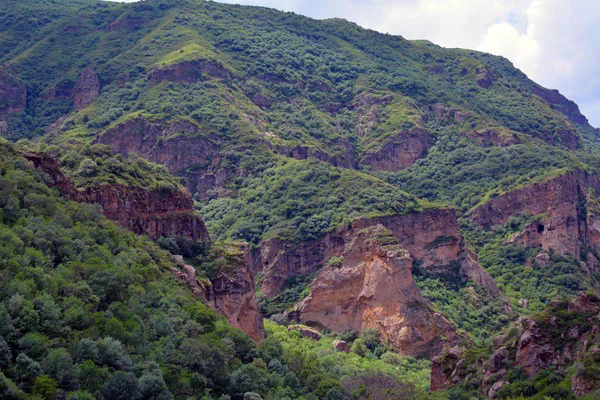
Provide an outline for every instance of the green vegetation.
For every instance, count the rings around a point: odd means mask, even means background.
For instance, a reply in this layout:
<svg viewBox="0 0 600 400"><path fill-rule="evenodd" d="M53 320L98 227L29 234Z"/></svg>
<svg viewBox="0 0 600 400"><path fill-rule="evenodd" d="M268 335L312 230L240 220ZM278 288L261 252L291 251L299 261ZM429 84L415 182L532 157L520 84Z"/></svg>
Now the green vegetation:
<svg viewBox="0 0 600 400"><path fill-rule="evenodd" d="M377 33L340 19L319 21L273 10L196 0L150 0L128 4L90 0L4 0L0 5L0 85L27 87L26 110L6 118L8 139L39 141L39 149L61 158L65 173L79 187L113 184L131 185L169 193L187 186L214 239L224 241L244 240L252 245L274 236L293 243L316 239L357 217L409 213L444 204L455 207L460 218L481 203L514 189L572 171L600 172L600 134L563 104L549 104L535 94L540 88L503 58L468 50L444 49L430 43ZM0 313L7 330L0 332L0 397L59 398L149 398L152 391L166 398L299 398L310 399L383 398L374 386L418 396L426 389L426 364L384 352L366 337L352 338L354 353L347 355L331 351L332 334L316 344L269 322L269 338L258 347L206 309L169 276L169 256L155 244L124 232L105 220L96 208L63 200L44 184L48 179L2 144L0 215L2 238ZM552 299L592 289L600 276L586 276L575 257L551 253L547 268L532 263L539 251L507 243L531 218L522 216L484 232L461 219L462 235L519 314L541 313ZM510 325L501 299L490 299L472 282L458 278L458 264L450 264L442 274L425 271L415 262L414 275L421 293L487 352L486 339ZM159 247L184 256L204 280L228 269L240 254L236 244L189 243L177 237L158 239ZM399 172L373 171L365 160L402 133L417 128L427 130L433 144L411 167ZM514 370L503 396L567 396L569 374L553 369L531 382ZM293 277L273 299L257 294L263 313L276 319L310 292L311 275ZM73 111L73 88L85 66L99 74L101 94L84 110ZM95 144L116 132L141 154L114 154L107 145ZM460 399L476 396L473 388L457 388L439 396ZM165 167L142 159L153 153L179 177L173 178ZM597 358L587 355L583 361L589 374L595 374ZM21 99L0 99L0 115ZM139 131L129 132L122 127L139 120ZM377 238L382 246L395 242L388 234ZM585 206L600 209L594 192ZM326 265L337 267L344 260L332 257ZM479 346L470 354L475 362Z"/></svg>
<svg viewBox="0 0 600 400"><path fill-rule="evenodd" d="M170 255L148 240L126 232L104 218L97 206L75 203L60 197L44 183L46 178L9 146L0 144L0 275L0 396L7 399L67 398L72 399L148 399L195 398L200 399L225 398L242 399L251 391L266 399L296 398L303 399L348 399L355 379L364 381L366 391L377 390L378 379L390 380L397 389L423 395L428 384L429 362L371 352L382 344L372 334L363 337L368 349L360 355L334 352L329 335L319 342L303 338L296 332L288 332L286 328L267 323L268 337L257 346L242 332L232 329L175 280L169 269L174 265ZM234 257L236 251L230 246L224 250ZM367 399L362 393L357 399Z"/></svg>
<svg viewBox="0 0 600 400"><path fill-rule="evenodd" d="M308 161L287 160L280 162L277 166L264 170L261 177L244 179L241 183L241 188L235 197L216 199L199 209L206 220L210 231L216 238L242 240L253 243L270 236L277 236L285 240L299 242L318 238L322 233L340 226L361 215L374 216L405 213L422 210L427 204L373 177L350 170L332 167L328 164L314 160Z"/></svg>

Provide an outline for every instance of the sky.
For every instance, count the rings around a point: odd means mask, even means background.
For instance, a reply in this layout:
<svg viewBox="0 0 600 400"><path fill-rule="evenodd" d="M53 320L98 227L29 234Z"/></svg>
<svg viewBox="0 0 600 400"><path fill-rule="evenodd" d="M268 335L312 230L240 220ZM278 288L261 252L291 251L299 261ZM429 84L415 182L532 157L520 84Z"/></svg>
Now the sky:
<svg viewBox="0 0 600 400"><path fill-rule="evenodd" d="M264 6L286 11L291 11L317 19L336 17L355 22L364 27L387 33L400 35L408 39L426 39L445 47L456 47L479 50L506 57L533 80L546 87L556 89L578 104L593 126L600 127L600 0L220 0L221 2Z"/></svg>

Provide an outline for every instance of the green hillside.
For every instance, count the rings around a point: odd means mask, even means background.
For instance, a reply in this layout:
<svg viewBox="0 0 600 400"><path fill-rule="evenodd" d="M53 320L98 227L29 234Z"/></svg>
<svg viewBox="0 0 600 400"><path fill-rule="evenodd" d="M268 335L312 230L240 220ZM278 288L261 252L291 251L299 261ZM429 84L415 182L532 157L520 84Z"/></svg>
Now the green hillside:
<svg viewBox="0 0 600 400"><path fill-rule="evenodd" d="M544 269L534 262L542 249L508 241L545 215L515 215L499 226L483 229L468 218L474 208L511 191L575 171L600 174L600 131L589 124L574 102L535 83L504 58L469 50L441 48L435 44L374 32L342 19L315 20L292 13L200 0L148 0L129 4L88 0L8 0L0 3L0 94L0 134L15 145L2 144L1 225L4 232L0 314L10 327L0 333L3 392L19 398L50 398L59 391L74 398L108 398L101 380L124 386L135 380L141 398L155 398L142 391L145 384L164 390L164 398L244 398L244 392L257 392L265 399L368 398L368 393L351 392L348 377L368 380L370 371L393 375L393 390L402 391L408 381L420 396L426 392L429 362L391 356L379 342L347 332L344 337L359 343L350 355L331 353L331 344L312 343L268 321L269 338L257 346L218 318L168 275L169 255L149 240L137 238L106 221L94 207L67 202L46 186L47 180L16 154L14 148L41 150L61 158L64 171L78 187L118 183L167 192L187 187L215 242L246 241L254 251L263 240L275 237L292 244L315 240L361 216L386 216L448 206L455 208L466 244L506 296L515 313L506 312L505 298L490 299L472 280L427 272L416 263L413 271L418 289L476 345L482 348L520 316L544 312L553 299L599 290L600 271L582 267L583 255L595 253L583 245L579 255L550 251ZM289 309L310 288L301 275L274 299L259 298L266 316ZM597 192L580 194L578 222L587 230L587 213L599 201ZM462 399L482 395L479 386L467 383L460 388L439 394L441 398ZM210 269L202 250L189 256L200 272ZM100 352L122 353L128 364L115 364ZM516 387L510 387L514 397L534 395ZM82 358L82 342L97 358ZM177 238L158 241L166 249Z"/></svg>

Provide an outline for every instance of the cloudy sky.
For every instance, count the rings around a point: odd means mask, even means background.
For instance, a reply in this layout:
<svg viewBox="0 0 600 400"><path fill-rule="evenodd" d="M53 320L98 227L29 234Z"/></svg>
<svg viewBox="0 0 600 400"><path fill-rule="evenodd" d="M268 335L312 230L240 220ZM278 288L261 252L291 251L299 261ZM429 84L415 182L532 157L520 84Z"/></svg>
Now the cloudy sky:
<svg viewBox="0 0 600 400"><path fill-rule="evenodd" d="M531 78L546 87L559 89L563 94L577 102L584 113L595 127L600 127L600 0L219 0L224 2L265 6L294 12L316 18L340 17L355 22L364 27L387 33L397 34L409 39L427 39L444 47L457 47L480 50L507 57Z"/></svg>

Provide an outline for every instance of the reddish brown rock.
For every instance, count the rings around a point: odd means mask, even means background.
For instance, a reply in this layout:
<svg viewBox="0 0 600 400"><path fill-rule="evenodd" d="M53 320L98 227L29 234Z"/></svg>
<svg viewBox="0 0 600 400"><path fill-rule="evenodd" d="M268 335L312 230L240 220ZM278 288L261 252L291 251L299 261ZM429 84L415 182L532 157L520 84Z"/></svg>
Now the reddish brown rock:
<svg viewBox="0 0 600 400"><path fill-rule="evenodd" d="M340 340L336 340L332 342L334 349L339 352L351 353L350 352L350 347L347 342Z"/></svg>
<svg viewBox="0 0 600 400"><path fill-rule="evenodd" d="M98 97L100 88L100 82L96 73L89 68L85 68L81 73L73 90L72 94L74 102L73 106L76 111L84 108L91 104L94 99Z"/></svg>
<svg viewBox="0 0 600 400"><path fill-rule="evenodd" d="M268 108L272 106L272 103L270 99L262 93L258 92L252 97L252 101L257 105L262 108Z"/></svg>
<svg viewBox="0 0 600 400"><path fill-rule="evenodd" d="M480 130L461 132L461 135L473 140L477 143L482 146L492 146L507 147L516 144L521 143L517 135L511 132L502 133L497 130L493 129L480 129Z"/></svg>
<svg viewBox="0 0 600 400"><path fill-rule="evenodd" d="M233 77L232 73L219 62L210 60L198 60L186 62L176 63L168 65L164 65L160 68L154 69L148 74L148 78L153 86L164 81L169 81L181 83L195 83L210 79L217 79L225 81L230 81Z"/></svg>
<svg viewBox="0 0 600 400"><path fill-rule="evenodd" d="M554 109L560 112L573 122L585 126L589 126L588 120L580 111L578 105L564 96L557 90L550 90L537 85L535 85L533 89L533 93L541 98L549 104L553 106Z"/></svg>
<svg viewBox="0 0 600 400"><path fill-rule="evenodd" d="M582 293L576 297L571 300L568 305L568 312L576 312L595 311L599 309L597 302L592 299L589 295Z"/></svg>
<svg viewBox="0 0 600 400"><path fill-rule="evenodd" d="M493 373L497 372L503 368L505 364L509 359L509 350L505 347L499 347L490 357L487 363L487 370Z"/></svg>
<svg viewBox="0 0 600 400"><path fill-rule="evenodd" d="M391 232L381 225L377 225L357 231L352 240L347 243L342 254L343 260L340 265L329 265L320 270L312 283L312 290L309 296L297 306L296 317L306 325L322 327L338 332L350 330L361 331L368 329L377 329L382 340L398 349L400 353L420 357L431 357L450 344L458 341L455 326L441 315L434 312L418 290L412 276L412 259L409 253L397 243L380 244L383 238L391 238Z"/></svg>
<svg viewBox="0 0 600 400"><path fill-rule="evenodd" d="M600 188L600 176L581 173L573 173L564 175L512 191L497 197L476 208L469 215L472 221L486 229L493 225L500 225L506 223L511 216L544 214L543 218L537 222L527 225L521 233L509 240L514 243L521 243L529 247L539 247L546 251L553 250L563 255L570 254L581 260L580 247L589 246L593 249L600 250L600 226L595 215L588 210L587 214L582 207L588 199L588 188L593 188L597 193Z"/></svg>
<svg viewBox="0 0 600 400"><path fill-rule="evenodd" d="M321 339L322 336L320 332L313 328L307 326L299 325L292 325L288 327L288 331L295 331L299 332L301 336L317 341Z"/></svg>
<svg viewBox="0 0 600 400"><path fill-rule="evenodd" d="M211 285L204 288L204 300L212 307L225 315L230 325L247 333L253 340L257 342L264 338L264 323L256 300L254 283L248 262L248 244L232 244L228 247L236 246L238 255L233 258L234 267L227 270L222 270L215 278L211 279ZM226 250L231 253L231 249Z"/></svg>
<svg viewBox="0 0 600 400"><path fill-rule="evenodd" d="M106 217L137 234L144 234L152 238L171 235L181 235L193 240L208 239L208 232L201 217L193 211L193 202L189 193L183 189L167 194L139 187L127 186L118 184L95 186L78 189L65 177L60 168L60 161L50 156L28 153L21 153L24 157L33 162L35 166L50 175L61 194L74 200L80 202L100 204Z"/></svg>
<svg viewBox="0 0 600 400"><path fill-rule="evenodd" d="M122 154L126 156L131 153L136 153L144 159L164 165L173 173L177 173L191 165L202 165L210 161L219 154L214 143L206 138L196 136L199 128L193 123L186 120L178 120L167 122L161 119L149 120L142 116L137 116L128 119L109 129L97 139L97 143L110 145L114 152Z"/></svg>
<svg viewBox="0 0 600 400"><path fill-rule="evenodd" d="M551 365L555 355L553 346L545 341L543 335L537 323L533 319L521 317L520 321L523 330L520 336L518 343L515 364L519 366L523 367L528 377L532 378L536 376L538 372L547 368Z"/></svg>
<svg viewBox="0 0 600 400"><path fill-rule="evenodd" d="M476 82L480 87L484 88L488 88L494 83L497 78L497 74L496 71L486 68L476 69Z"/></svg>
<svg viewBox="0 0 600 400"><path fill-rule="evenodd" d="M490 296L502 296L492 278L475 260L472 253L468 251L461 235L456 215L451 208L442 208L378 218L358 218L346 227L327 234L319 239L297 244L284 242L276 237L259 243L259 247L254 254L253 271L263 271L265 277L262 289L267 296L272 297L282 288L287 278L296 275L304 275L316 272L332 257L339 257L345 249L346 245L354 239L354 232L372 226L380 224L390 230L399 242L423 268L443 274L448 272L448 268L454 261L460 265L460 274L471 279L484 288Z"/></svg>
<svg viewBox="0 0 600 400"><path fill-rule="evenodd" d="M178 120L167 122L161 119L150 120L140 116L128 119L109 129L97 139L98 143L107 144L116 152L126 156L131 153L135 153L143 158L166 166L172 174L185 176L187 189L193 192L198 191L201 199L207 200L209 190L218 190L229 176L229 172L217 169L222 156L216 143L207 137L198 134L198 127L193 123L187 120ZM194 171L188 171L188 167L194 167Z"/></svg>
<svg viewBox="0 0 600 400"><path fill-rule="evenodd" d="M318 148L301 145L294 146L276 145L274 146L267 142L268 147L275 151L277 153L292 158L303 160L313 157L317 159L328 163L334 166L353 169L357 167L357 163L355 159L354 150L351 143L347 139L343 138L334 143L344 151L337 155L331 155Z"/></svg>
<svg viewBox="0 0 600 400"><path fill-rule="evenodd" d="M600 386L597 379L590 379L585 377L583 373L579 372L579 373L574 374L571 380L571 391L574 395L579 396L584 396L599 388Z"/></svg>
<svg viewBox="0 0 600 400"><path fill-rule="evenodd" d="M369 166L375 171L386 171L395 172L407 168L417 160L425 156L428 150L433 144L433 138L427 131L421 128L415 128L412 130L399 133L395 135L386 143L376 150L367 152L363 157L363 163Z"/></svg>
<svg viewBox="0 0 600 400"><path fill-rule="evenodd" d="M496 398L497 393L506 385L509 383L505 381L498 381L493 384L488 393L488 399L492 399Z"/></svg>
<svg viewBox="0 0 600 400"><path fill-rule="evenodd" d="M27 87L4 69L0 69L0 120L3 120L21 112L25 110L27 99Z"/></svg>
<svg viewBox="0 0 600 400"><path fill-rule="evenodd" d="M446 382L447 377L443 370L442 361L440 358L434 358L432 361L432 367L430 381L430 391L434 392L446 389L448 386Z"/></svg>

